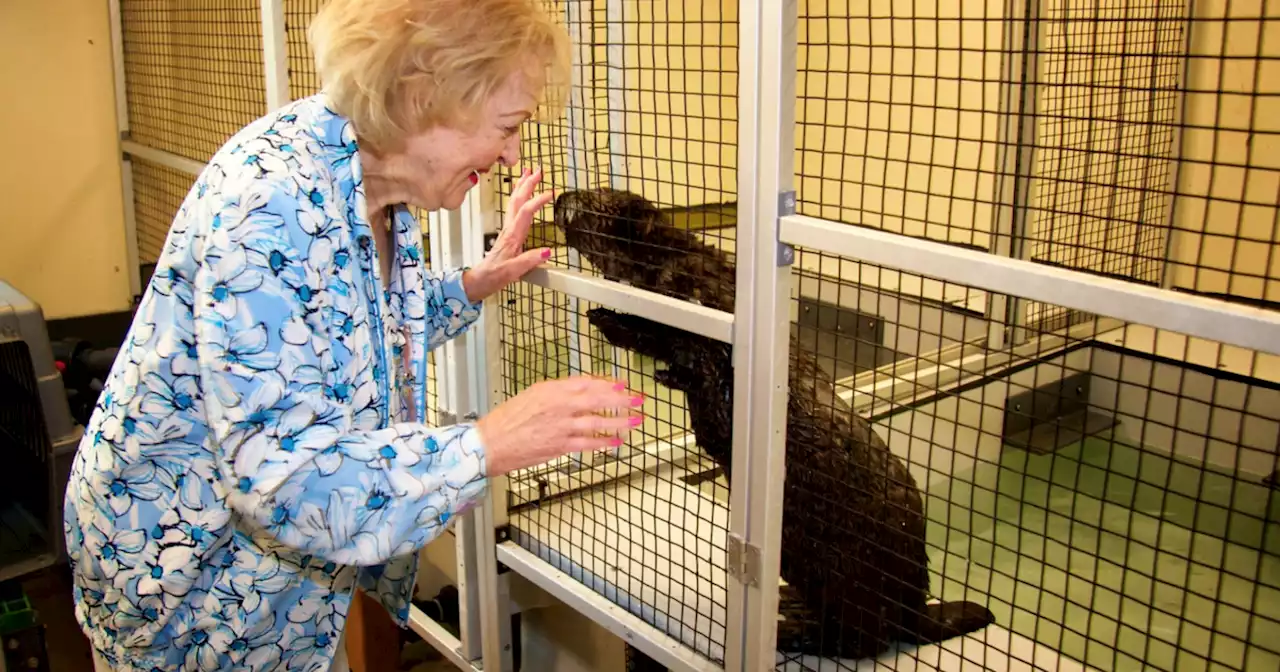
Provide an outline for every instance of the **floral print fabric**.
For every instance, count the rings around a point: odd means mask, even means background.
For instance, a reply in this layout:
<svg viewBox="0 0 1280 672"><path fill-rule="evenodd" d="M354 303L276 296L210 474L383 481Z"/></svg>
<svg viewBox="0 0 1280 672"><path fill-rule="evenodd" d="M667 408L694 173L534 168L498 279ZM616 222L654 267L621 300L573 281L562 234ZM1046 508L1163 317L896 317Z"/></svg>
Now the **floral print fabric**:
<svg viewBox="0 0 1280 672"><path fill-rule="evenodd" d="M66 496L65 531L74 578L77 618L97 651L117 670L324 670L330 666L356 585L378 598L402 626L406 621L419 550L485 491L485 453L474 426L466 423L438 429L419 424L425 416L427 350L463 332L480 315L463 290L460 271L433 274L425 270L419 224L403 207L393 216L394 264L385 290L365 209L359 153L349 121L330 110L321 94L300 100L245 127L218 152L195 182L174 221L163 252L76 456Z"/></svg>

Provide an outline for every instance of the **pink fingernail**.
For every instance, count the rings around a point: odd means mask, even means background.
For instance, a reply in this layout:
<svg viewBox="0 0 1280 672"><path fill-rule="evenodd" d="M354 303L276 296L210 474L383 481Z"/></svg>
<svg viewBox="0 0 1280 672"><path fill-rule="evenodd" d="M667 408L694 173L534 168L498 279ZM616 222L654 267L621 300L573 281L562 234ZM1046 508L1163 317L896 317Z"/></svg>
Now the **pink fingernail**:
<svg viewBox="0 0 1280 672"><path fill-rule="evenodd" d="M631 399L631 404L634 406L641 406L644 402L643 396L636 396Z"/></svg>
<svg viewBox="0 0 1280 672"><path fill-rule="evenodd" d="M636 427L642 424L644 420L643 416L634 416L630 418L630 427Z"/></svg>
<svg viewBox="0 0 1280 672"><path fill-rule="evenodd" d="M612 438L609 443L611 447L617 447L621 446L623 442L621 438Z"/></svg>
<svg viewBox="0 0 1280 672"><path fill-rule="evenodd" d="M545 259L551 258L550 257L552 253L552 250L548 249L544 249L542 253L542 258Z"/></svg>
<svg viewBox="0 0 1280 672"><path fill-rule="evenodd" d="M626 387L624 383L619 383L614 384L613 389L616 391L621 391L625 390Z"/></svg>

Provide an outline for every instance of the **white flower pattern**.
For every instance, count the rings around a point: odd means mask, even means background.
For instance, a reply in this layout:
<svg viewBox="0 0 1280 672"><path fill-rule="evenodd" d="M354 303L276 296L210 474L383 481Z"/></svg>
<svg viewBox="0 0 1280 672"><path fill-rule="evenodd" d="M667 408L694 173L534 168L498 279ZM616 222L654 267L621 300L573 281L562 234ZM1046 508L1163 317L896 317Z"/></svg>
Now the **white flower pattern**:
<svg viewBox="0 0 1280 672"><path fill-rule="evenodd" d="M364 208L360 154L348 121L328 108L322 92L252 122L228 141L194 183L175 218L159 262L77 453L67 493L64 527L74 576L77 619L97 652L117 670L133 672L173 669L323 670L334 654L355 586L371 592L403 626L416 576L416 552L439 535L452 516L474 505L485 490L484 449L471 423L436 429L409 420L425 417L426 352L466 330L480 315L463 290L460 271L430 272L425 268L419 224L403 206L395 210L396 257L388 291L383 292Z"/></svg>

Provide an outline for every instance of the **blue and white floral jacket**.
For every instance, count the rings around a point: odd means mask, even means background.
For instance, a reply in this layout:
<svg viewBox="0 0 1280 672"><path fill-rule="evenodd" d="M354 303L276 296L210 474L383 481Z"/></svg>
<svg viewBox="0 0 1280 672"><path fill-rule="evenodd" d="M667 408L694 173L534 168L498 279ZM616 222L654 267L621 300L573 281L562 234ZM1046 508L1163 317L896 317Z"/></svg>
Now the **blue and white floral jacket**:
<svg viewBox="0 0 1280 672"><path fill-rule="evenodd" d="M359 149L347 119L332 112L321 94L303 99L246 126L215 155L181 205L150 283L76 456L66 497L65 530L74 575L77 618L99 653L118 670L324 670L335 653L355 585L376 596L403 626L414 586L417 552L485 491L485 452L473 425L432 429L419 422L425 417L427 350L459 334L478 317L480 305L468 303L459 272L427 273L419 225L407 210L398 208L394 223L395 263L385 292L365 210Z"/></svg>

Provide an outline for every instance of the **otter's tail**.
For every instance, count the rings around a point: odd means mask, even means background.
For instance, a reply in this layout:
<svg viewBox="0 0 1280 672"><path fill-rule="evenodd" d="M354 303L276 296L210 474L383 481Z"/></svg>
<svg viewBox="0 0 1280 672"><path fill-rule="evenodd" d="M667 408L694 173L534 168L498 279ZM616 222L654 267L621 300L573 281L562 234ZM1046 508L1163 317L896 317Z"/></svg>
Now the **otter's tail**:
<svg viewBox="0 0 1280 672"><path fill-rule="evenodd" d="M976 603L964 601L954 601L926 605L916 625L915 632L904 633L903 639L917 645L924 645L941 642L956 637L960 637L981 629L995 622L995 618L991 611Z"/></svg>

